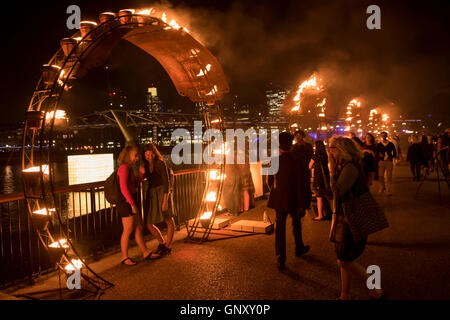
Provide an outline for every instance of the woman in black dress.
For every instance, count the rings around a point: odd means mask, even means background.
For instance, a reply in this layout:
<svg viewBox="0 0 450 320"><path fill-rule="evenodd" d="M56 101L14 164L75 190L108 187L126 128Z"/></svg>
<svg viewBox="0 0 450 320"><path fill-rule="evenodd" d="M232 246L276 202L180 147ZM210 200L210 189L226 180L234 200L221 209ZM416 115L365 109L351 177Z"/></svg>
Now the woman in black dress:
<svg viewBox="0 0 450 320"><path fill-rule="evenodd" d="M344 137L334 137L330 143L330 155L329 160L332 179L332 188L335 211L337 215L344 215L344 203L351 202L353 198L358 197L369 191L369 190L361 164L362 155L352 140ZM351 277L355 276L360 279L363 284L367 288L367 284L368 275L365 268L356 261L364 252L367 240L367 237L355 242L347 222L343 241L335 244L335 249L337 256L340 269L341 279L341 294L338 300L351 300L350 291ZM384 297L383 290L381 289L369 289L368 294L373 299L380 299Z"/></svg>
<svg viewBox="0 0 450 320"><path fill-rule="evenodd" d="M329 190L330 184L330 175L328 165L328 158L325 146L322 140L317 140L315 143L315 152L309 164L309 168L314 170L313 179L313 189L316 195L318 216L312 220L319 221L324 219L323 209L324 205L323 197L324 198L327 190Z"/></svg>

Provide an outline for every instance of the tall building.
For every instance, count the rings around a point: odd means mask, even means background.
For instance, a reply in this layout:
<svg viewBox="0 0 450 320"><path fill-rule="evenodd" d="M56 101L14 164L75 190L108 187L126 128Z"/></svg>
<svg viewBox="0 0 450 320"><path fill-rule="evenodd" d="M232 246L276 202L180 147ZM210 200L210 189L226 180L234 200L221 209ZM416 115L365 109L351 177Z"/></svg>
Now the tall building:
<svg viewBox="0 0 450 320"><path fill-rule="evenodd" d="M146 102L147 107L150 112L160 112L162 111L161 102L158 96L156 87L151 87L147 89Z"/></svg>
<svg viewBox="0 0 450 320"><path fill-rule="evenodd" d="M283 116L282 107L283 103L287 96L290 92L288 89L278 88L271 85L265 92L267 108L268 108L268 115L271 120L275 121L282 120Z"/></svg>

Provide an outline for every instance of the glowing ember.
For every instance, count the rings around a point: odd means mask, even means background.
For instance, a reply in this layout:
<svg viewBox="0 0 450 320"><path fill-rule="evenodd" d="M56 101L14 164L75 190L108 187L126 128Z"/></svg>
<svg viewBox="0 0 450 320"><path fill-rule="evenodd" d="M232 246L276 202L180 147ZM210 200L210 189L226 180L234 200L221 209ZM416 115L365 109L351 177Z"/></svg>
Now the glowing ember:
<svg viewBox="0 0 450 320"><path fill-rule="evenodd" d="M51 215L51 213L56 211L56 209L52 208L47 210L47 208L44 208L39 210L33 211L33 214L42 215Z"/></svg>
<svg viewBox="0 0 450 320"><path fill-rule="evenodd" d="M199 218L202 220L209 220L211 218L212 214L212 212L208 211L209 212L204 212L204 214Z"/></svg>
<svg viewBox="0 0 450 320"><path fill-rule="evenodd" d="M80 270L82 267L82 261L78 259L72 259L70 264L66 265L65 270L68 271Z"/></svg>
<svg viewBox="0 0 450 320"><path fill-rule="evenodd" d="M209 192L206 197L206 201L209 202L215 202L216 200L216 192Z"/></svg>
<svg viewBox="0 0 450 320"><path fill-rule="evenodd" d="M49 247L54 248L69 248L69 244L68 246L67 241L66 239L61 239L49 245Z"/></svg>
<svg viewBox="0 0 450 320"><path fill-rule="evenodd" d="M39 166L35 166L37 167L31 167L23 170L23 172L40 172L41 170ZM49 170L48 165L42 165L42 170L43 174L49 175Z"/></svg>

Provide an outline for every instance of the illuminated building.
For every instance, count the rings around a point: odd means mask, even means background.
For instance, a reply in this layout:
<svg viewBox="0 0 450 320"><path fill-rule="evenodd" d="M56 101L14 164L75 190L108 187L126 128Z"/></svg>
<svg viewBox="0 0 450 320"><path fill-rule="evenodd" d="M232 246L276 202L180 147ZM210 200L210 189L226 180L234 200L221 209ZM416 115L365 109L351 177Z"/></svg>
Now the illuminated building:
<svg viewBox="0 0 450 320"><path fill-rule="evenodd" d="M283 103L287 95L291 92L287 89L277 88L270 86L270 88L265 92L267 108L268 110L268 114L269 118L273 121L280 121L284 120L282 109Z"/></svg>
<svg viewBox="0 0 450 320"><path fill-rule="evenodd" d="M162 110L161 102L158 96L156 87L151 87L147 89L146 100L146 104L148 111L153 112L161 112Z"/></svg>

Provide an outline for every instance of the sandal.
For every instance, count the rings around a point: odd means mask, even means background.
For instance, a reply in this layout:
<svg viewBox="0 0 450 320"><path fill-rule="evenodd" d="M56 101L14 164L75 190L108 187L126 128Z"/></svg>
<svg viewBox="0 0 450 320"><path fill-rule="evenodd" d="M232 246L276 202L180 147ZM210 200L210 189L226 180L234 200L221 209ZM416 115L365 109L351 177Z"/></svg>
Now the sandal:
<svg viewBox="0 0 450 320"><path fill-rule="evenodd" d="M129 257L126 258L121 261L121 265L122 264L129 266L133 266L137 264L134 260ZM133 263L126 263L127 260L129 260Z"/></svg>
<svg viewBox="0 0 450 320"><path fill-rule="evenodd" d="M157 250L155 252L160 255L163 256L171 254L172 249L165 246L167 245L163 244L159 244Z"/></svg>
<svg viewBox="0 0 450 320"><path fill-rule="evenodd" d="M162 258L162 255L157 251L151 251L148 255L144 257L144 260L154 260Z"/></svg>

